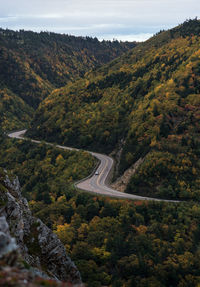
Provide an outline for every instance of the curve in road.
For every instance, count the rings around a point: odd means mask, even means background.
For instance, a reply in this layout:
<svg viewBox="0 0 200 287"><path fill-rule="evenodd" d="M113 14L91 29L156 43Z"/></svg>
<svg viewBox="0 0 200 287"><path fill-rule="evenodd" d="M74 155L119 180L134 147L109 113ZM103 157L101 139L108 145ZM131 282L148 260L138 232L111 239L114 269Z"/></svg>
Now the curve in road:
<svg viewBox="0 0 200 287"><path fill-rule="evenodd" d="M88 152L93 156L97 158L100 162L99 166L93 174L87 178L82 180L75 184L77 188L85 191L94 193L111 197L115 197L123 199L142 200L160 201L173 202L180 202L178 201L177 201L161 199L146 197L130 194L120 192L116 190L110 188L106 183L106 181L108 178L114 163L112 158L106 155L105 155L98 153L87 151ZM27 130L20 130L22 131L13 132L8 134L9 138L13 138L25 140L30 140L31 142L39 144L41 141L29 139L24 137L23 136L26 131ZM60 148L66 150L74 150L78 151L78 149L64 146L60 145L56 145L57 148ZM49 143L45 143L52 146L54 145L50 143Z"/></svg>

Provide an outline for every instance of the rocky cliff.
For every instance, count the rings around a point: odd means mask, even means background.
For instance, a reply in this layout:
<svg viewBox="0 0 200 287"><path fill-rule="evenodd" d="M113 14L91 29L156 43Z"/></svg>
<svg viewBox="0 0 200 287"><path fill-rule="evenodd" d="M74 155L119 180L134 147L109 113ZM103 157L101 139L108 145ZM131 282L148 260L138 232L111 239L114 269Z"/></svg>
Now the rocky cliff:
<svg viewBox="0 0 200 287"><path fill-rule="evenodd" d="M28 267L30 269L34 276L39 275L44 278L52 278L59 281L59 280L72 283L73 284L81 284L81 276L75 265L67 255L64 246L54 233L40 220L32 216L26 199L22 197L20 190L20 186L18 178L9 175L6 171L0 170L0 264L0 269L1 268L7 265L10 267L16 266L22 268L21 264Z"/></svg>

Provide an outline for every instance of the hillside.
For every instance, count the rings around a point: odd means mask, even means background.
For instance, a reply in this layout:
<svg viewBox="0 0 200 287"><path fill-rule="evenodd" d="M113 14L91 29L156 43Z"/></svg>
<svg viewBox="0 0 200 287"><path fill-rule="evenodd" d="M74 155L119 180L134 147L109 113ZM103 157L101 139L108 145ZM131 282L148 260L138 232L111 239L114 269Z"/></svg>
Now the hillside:
<svg viewBox="0 0 200 287"><path fill-rule="evenodd" d="M4 89L0 89L0 116L1 114L0 122L0 126L3 131L25 128L30 121L33 114L33 109L28 105L19 97L9 90L5 88Z"/></svg>
<svg viewBox="0 0 200 287"><path fill-rule="evenodd" d="M135 43L121 42L113 41L115 42L106 41L100 42L95 38L85 37L77 37L47 32L36 33L34 32L21 30L16 32L11 30L6 30L0 29L0 87L9 89L31 106L36 107L42 99L43 99L54 89L63 86L67 83L79 77L81 77L89 70L106 63L117 57L131 48L135 46Z"/></svg>
<svg viewBox="0 0 200 287"><path fill-rule="evenodd" d="M127 188L128 192L162 197L188 199L199 199L200 195L199 187L200 173L199 156L200 144L198 134L200 129L199 120L200 90L200 64L200 22L196 19L187 21L181 25L171 30L162 32L145 42L138 45L125 55L91 73L87 74L85 78L63 88L53 91L49 97L42 103L37 111L28 134L35 137L78 147L109 152L115 149L117 145L121 145L122 151L120 162L120 174L141 157L146 157L137 172L132 178Z"/></svg>
<svg viewBox="0 0 200 287"><path fill-rule="evenodd" d="M8 170L19 177L22 189L22 193L28 200L43 201L48 204L56 201L58 197L65 194L70 191L73 192L74 188L73 183L89 175L93 170L96 164L96 160L88 153L81 151L79 152L63 150L48 146L43 143L36 145L28 141L12 140L4 136L0 137L0 167ZM67 207L65 207L65 216L67 213Z"/></svg>
<svg viewBox="0 0 200 287"><path fill-rule="evenodd" d="M38 219L32 217L26 201L21 195L19 189L19 183L15 176L9 173L8 178L0 168L0 199L1 215L5 215L10 228L11 236L16 238L20 248L20 252L26 260L20 261L21 268L15 265L15 252L6 256L7 261L1 259L2 250L8 240L1 241L0 256L0 286L20 287L25 286L73 286L37 277L39 273L33 274L38 270L33 270L31 266L38 268L38 262L41 276L41 269L51 277L55 276L61 280L68 281L70 273L75 280L79 274L71 261L66 255L63 245L80 272L82 280L89 287L99 286L140 287L149 286L164 287L197 286L200 281L200 257L199 244L200 228L199 224L200 212L199 203L186 203L146 202L122 200L95 196L81 192L74 192L69 183L81 177L85 176L85 172L89 173L92 166L92 159L84 152L78 153L56 149L43 144L37 145L31 143L4 138L1 143L0 166L11 168L13 174L19 174L22 190L30 200L29 205L33 213ZM22 285L24 279L30 283ZM7 267L12 258L12 266ZM0 217L0 232L2 226ZM56 234L63 244L57 239ZM51 232L47 227L52 228Z"/></svg>
<svg viewBox="0 0 200 287"><path fill-rule="evenodd" d="M96 39L88 37L84 38L45 32L37 33L21 30L17 32L10 30L6 30L0 29L0 91L2 102L0 106L0 111L2 116L0 126L5 130L11 130L21 128L25 126L29 123L33 113L33 108L35 109L38 105L51 91L64 85L81 77L87 72L112 60L136 45L136 43L123 42L113 41L115 42L105 41L101 42Z"/></svg>

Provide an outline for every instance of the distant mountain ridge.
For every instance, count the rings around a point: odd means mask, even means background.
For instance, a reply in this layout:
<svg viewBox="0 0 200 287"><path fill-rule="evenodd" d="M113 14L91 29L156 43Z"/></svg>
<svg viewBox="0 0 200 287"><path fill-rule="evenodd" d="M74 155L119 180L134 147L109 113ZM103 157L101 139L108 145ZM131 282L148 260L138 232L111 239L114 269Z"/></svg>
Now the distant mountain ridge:
<svg viewBox="0 0 200 287"><path fill-rule="evenodd" d="M88 74L82 79L55 91L42 103L36 113L30 129L28 135L73 146L108 152L110 152L123 142L120 163L120 169L121 173L140 158L146 156L138 171L132 178L128 187L129 192L173 198L199 198L198 185L198 176L200 172L197 159L200 147L198 132L200 128L199 124L200 66L200 23L198 19L187 21L171 30L162 32L143 43L139 44L124 55Z"/></svg>
<svg viewBox="0 0 200 287"><path fill-rule="evenodd" d="M78 37L47 32L36 33L22 30L16 31L0 29L0 90L1 94L13 95L12 102L5 103L5 95L4 98L4 104L6 104L10 112L4 116L4 120L1 118L1 125L5 130L19 128L20 122L22 127L28 123L32 114L31 110L39 105L39 103L55 89L65 85L74 80L83 76L86 72L110 61L127 51L136 45L136 43L103 41L101 43L97 38L83 37ZM5 111L0 107L0 111L2 115ZM19 116L15 122L16 112ZM13 107L18 106L18 111ZM24 118L20 117L23 112Z"/></svg>
<svg viewBox="0 0 200 287"><path fill-rule="evenodd" d="M108 62L119 56L124 52L135 46L135 43L112 41L104 41L100 42L97 38L83 37L78 37L53 33L47 32L42 32L38 33L24 30L16 31L0 29L0 86L5 86L20 97L31 106L36 107L41 100L45 98L53 89L60 87L77 78L82 76L91 69Z"/></svg>

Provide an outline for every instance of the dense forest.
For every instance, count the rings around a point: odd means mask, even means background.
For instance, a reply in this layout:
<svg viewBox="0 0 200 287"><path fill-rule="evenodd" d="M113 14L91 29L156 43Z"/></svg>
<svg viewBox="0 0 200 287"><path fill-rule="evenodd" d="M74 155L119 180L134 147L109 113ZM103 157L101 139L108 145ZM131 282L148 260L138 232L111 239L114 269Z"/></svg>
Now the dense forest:
<svg viewBox="0 0 200 287"><path fill-rule="evenodd" d="M192 287L200 285L200 224L199 190L200 176L200 142L199 138L200 124L200 22L194 18L169 31L162 31L149 40L134 47L135 43L100 42L96 39L68 36L45 32L39 33L20 31L0 30L0 162L0 166L19 177L23 194L27 199L34 215L40 218L59 236L81 273L83 281L89 287L111 286L116 287ZM119 164L119 174L121 174L140 158L144 159L127 186L126 192L137 194L181 200L177 203L117 200L89 194L75 190L74 183L90 174L98 162L87 152L66 151L42 143L37 145L32 142L7 138L4 131L27 127L39 103L27 135L40 139L108 153L121 147L121 156ZM111 62L100 67L97 67L112 60ZM37 249L32 241L32 248ZM125 54L115 59L124 52Z"/></svg>
<svg viewBox="0 0 200 287"><path fill-rule="evenodd" d="M0 124L3 129L8 131L22 127L27 127L33 114L33 111L39 104L50 92L71 82L78 78L82 77L85 73L102 65L116 58L136 45L137 43L112 41L99 41L95 38L85 37L78 37L46 32L37 33L23 30L18 31L6 30L0 29L0 95L1 99L0 110L1 117Z"/></svg>
<svg viewBox="0 0 200 287"><path fill-rule="evenodd" d="M6 30L0 29L0 87L9 89L31 106L36 107L42 99L44 99L52 90L65 85L69 82L84 75L88 71L108 62L119 56L124 52L135 46L135 43L112 41L104 41L100 42L97 38L83 37L78 37L47 32L36 33L31 31L26 31L22 30L18 31Z"/></svg>
<svg viewBox="0 0 200 287"><path fill-rule="evenodd" d="M63 144L110 153L119 143L123 143L119 169L121 174L141 157L144 161L127 186L127 192L167 198L194 199L198 201L200 197L199 182L200 166L199 155L200 149L199 132L200 128L199 121L200 85L200 54L199 50L200 44L200 22L194 18L171 30L159 33L149 40L140 44L119 58L86 75L86 77L53 92L41 103L32 122L28 135L54 142L55 140Z"/></svg>
<svg viewBox="0 0 200 287"><path fill-rule="evenodd" d="M17 96L7 88L3 88L5 89L0 89L0 126L5 132L11 130L20 129L28 127L28 124L31 120L32 114L33 116L33 109L28 105L19 97Z"/></svg>
<svg viewBox="0 0 200 287"><path fill-rule="evenodd" d="M22 192L25 197L30 200L43 201L48 204L57 199L61 195L65 194L65 191L69 192L70 190L74 191L73 183L89 175L93 170L97 162L89 153L82 151L79 152L62 150L51 146L47 146L44 142L37 146L29 141L7 139L5 136L1 136L0 166L12 172L19 177L22 188Z"/></svg>
<svg viewBox="0 0 200 287"><path fill-rule="evenodd" d="M90 173L95 164L93 158L85 152L78 152L64 151L44 144L36 145L28 141L27 142L9 139L1 137L0 165L10 170L14 174L18 175L21 183L24 195L29 199L29 203L34 215L42 219L60 238L65 245L67 252L75 262L81 273L83 281L90 287L106 286L123 287L168 287L195 287L200 281L200 263L199 241L200 231L199 227L200 209L198 203L169 203L130 201L93 196L89 194L75 191L73 187L73 182Z"/></svg>

